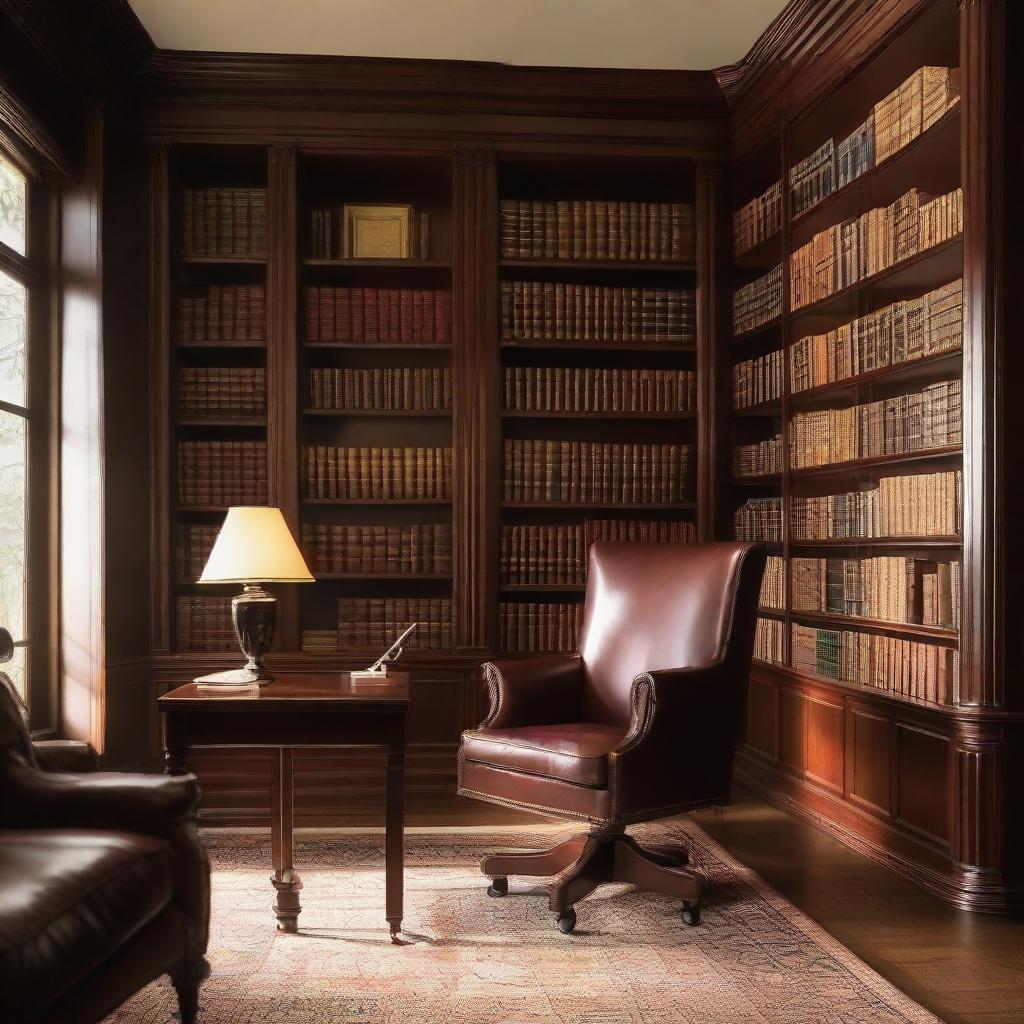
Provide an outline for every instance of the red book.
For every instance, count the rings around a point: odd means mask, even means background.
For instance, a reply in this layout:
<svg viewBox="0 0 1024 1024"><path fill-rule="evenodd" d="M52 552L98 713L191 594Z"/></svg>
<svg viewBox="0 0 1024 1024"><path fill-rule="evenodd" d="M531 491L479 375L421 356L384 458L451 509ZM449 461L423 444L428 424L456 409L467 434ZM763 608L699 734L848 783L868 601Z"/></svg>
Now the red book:
<svg viewBox="0 0 1024 1024"><path fill-rule="evenodd" d="M337 290L336 315L336 340L343 342L349 342L353 341L352 330L351 295L350 289L342 288Z"/></svg>
<svg viewBox="0 0 1024 1024"><path fill-rule="evenodd" d="M412 330L413 332L411 340L416 341L423 341L424 327L423 290L415 290L413 293L413 319Z"/></svg>
<svg viewBox="0 0 1024 1024"><path fill-rule="evenodd" d="M389 289L388 293L390 308L390 323L388 341L394 343L398 342L402 340L401 315L401 293L399 289Z"/></svg>
<svg viewBox="0 0 1024 1024"><path fill-rule="evenodd" d="M410 289L401 289L401 314L400 318L401 330L401 334L400 341L405 342L413 340L413 291Z"/></svg>
<svg viewBox="0 0 1024 1024"><path fill-rule="evenodd" d="M377 301L378 339L381 343L390 341L390 289L376 289Z"/></svg>
<svg viewBox="0 0 1024 1024"><path fill-rule="evenodd" d="M319 316L320 324L319 341L335 341L333 327L334 323L332 293L332 289L324 287L318 289L319 297Z"/></svg>
<svg viewBox="0 0 1024 1024"><path fill-rule="evenodd" d="M362 288L351 288L350 293L351 333L353 342L365 342L364 327L364 297Z"/></svg>
<svg viewBox="0 0 1024 1024"><path fill-rule="evenodd" d="M378 323L378 290L374 288L367 288L363 290L364 300L364 322L363 327L365 340L370 343L375 343L379 342Z"/></svg>
<svg viewBox="0 0 1024 1024"><path fill-rule="evenodd" d="M451 308L450 291L437 291L435 302L435 338L438 342L451 343Z"/></svg>
<svg viewBox="0 0 1024 1024"><path fill-rule="evenodd" d="M306 322L306 340L312 342L320 342L320 315L318 290L313 287L305 287L304 292L304 307Z"/></svg>
<svg viewBox="0 0 1024 1024"><path fill-rule="evenodd" d="M438 293L434 290L428 290L423 293L423 340L432 342L436 340L435 321L436 317L435 308L435 298Z"/></svg>

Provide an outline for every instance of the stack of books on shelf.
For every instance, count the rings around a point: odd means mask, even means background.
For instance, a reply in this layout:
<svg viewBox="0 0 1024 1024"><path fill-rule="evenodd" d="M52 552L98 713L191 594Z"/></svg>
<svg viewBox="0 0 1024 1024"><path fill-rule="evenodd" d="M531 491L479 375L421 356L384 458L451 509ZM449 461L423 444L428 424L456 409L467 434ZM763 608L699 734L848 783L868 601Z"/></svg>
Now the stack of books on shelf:
<svg viewBox="0 0 1024 1024"><path fill-rule="evenodd" d="M382 448L378 447L340 447L321 445L308 445L303 448L302 455L305 478L305 496L309 499L347 500L386 499L450 499L452 476L452 448L430 447Z"/></svg>
<svg viewBox="0 0 1024 1024"><path fill-rule="evenodd" d="M755 358L737 363L733 368L733 409L743 409L781 398L783 387L783 354L781 349Z"/></svg>
<svg viewBox="0 0 1024 1024"><path fill-rule="evenodd" d="M960 621L961 570L959 561L944 561L896 556L881 556L868 558L796 558L792 560L793 611L845 615L888 622L936 626L948 629L958 629Z"/></svg>
<svg viewBox="0 0 1024 1024"><path fill-rule="evenodd" d="M753 657L758 660L763 662L780 664L784 663L784 621L772 618L757 617L756 624Z"/></svg>
<svg viewBox="0 0 1024 1024"><path fill-rule="evenodd" d="M344 251L344 209L324 207L311 210L308 243L309 257L313 259L343 259L350 255ZM409 207L409 241L408 250L410 259L428 259L430 254L430 211Z"/></svg>
<svg viewBox="0 0 1024 1024"><path fill-rule="evenodd" d="M232 623L231 612L231 596L178 596L176 604L176 643L178 651L209 652L238 652L238 643Z"/></svg>
<svg viewBox="0 0 1024 1024"><path fill-rule="evenodd" d="M450 599L432 598L340 598L337 603L338 625L336 636L337 651L362 650L384 652L408 626L415 622L418 627L403 645L408 651L446 651L452 648L452 603Z"/></svg>
<svg viewBox="0 0 1024 1024"><path fill-rule="evenodd" d="M962 346L963 324L962 280L959 279L914 299L897 302L822 334L803 337L794 342L790 349L791 388L794 393L887 367L958 349Z"/></svg>
<svg viewBox="0 0 1024 1024"><path fill-rule="evenodd" d="M692 261L695 257L695 208L690 204L593 200L534 201L509 199L500 201L500 225L501 257L507 259L598 259L649 261Z"/></svg>
<svg viewBox="0 0 1024 1024"><path fill-rule="evenodd" d="M178 340L182 343L200 343L264 341L266 336L266 310L265 289L263 285L208 285L203 293L181 296L178 301Z"/></svg>
<svg viewBox="0 0 1024 1024"><path fill-rule="evenodd" d="M511 411L577 412L695 412L697 403L697 380L695 371L671 369L639 369L532 367L505 367L505 408Z"/></svg>
<svg viewBox="0 0 1024 1024"><path fill-rule="evenodd" d="M264 257L266 253L266 188L201 188L184 190L184 220L183 253L186 257L226 256L231 257Z"/></svg>
<svg viewBox="0 0 1024 1024"><path fill-rule="evenodd" d="M785 606L785 564L782 556L768 555L765 572L760 592L759 607L771 610L783 610Z"/></svg>
<svg viewBox="0 0 1024 1024"><path fill-rule="evenodd" d="M551 585L580 585L585 582L586 574L584 540L584 529L582 524L564 525L503 525L501 531L500 565L503 584L516 586Z"/></svg>
<svg viewBox="0 0 1024 1024"><path fill-rule="evenodd" d="M733 453L733 468L735 477L755 477L781 473L783 468L783 439L781 433L771 438L754 443L734 446Z"/></svg>
<svg viewBox="0 0 1024 1024"><path fill-rule="evenodd" d="M831 137L812 153L791 167L789 174L792 214L795 217L814 206L834 190L836 178L836 164L834 144Z"/></svg>
<svg viewBox="0 0 1024 1024"><path fill-rule="evenodd" d="M451 293L446 290L432 289L306 286L303 291L304 312L307 343L364 343L368 344L419 343L451 344Z"/></svg>
<svg viewBox="0 0 1024 1024"><path fill-rule="evenodd" d="M595 541L662 543L696 543L696 528L694 523L687 521L624 520L596 520L586 519L584 523L587 550Z"/></svg>
<svg viewBox="0 0 1024 1024"><path fill-rule="evenodd" d="M579 631L582 621L583 607L582 603L552 603L502 602L499 606L499 620L500 644L502 651L510 653L551 653L576 650Z"/></svg>
<svg viewBox="0 0 1024 1024"><path fill-rule="evenodd" d="M795 310L827 298L836 292L866 279L962 233L962 190L958 188L950 193L933 198L912 189L889 206L868 210L859 217L833 225L819 233L790 255L791 308Z"/></svg>
<svg viewBox="0 0 1024 1024"><path fill-rule="evenodd" d="M738 336L758 328L780 316L782 312L783 292L782 264L751 283L738 288L733 295L733 335Z"/></svg>
<svg viewBox="0 0 1024 1024"><path fill-rule="evenodd" d="M177 450L178 503L183 506L224 507L232 505L264 505L268 499L267 474L267 447L265 442L245 441L180 441Z"/></svg>
<svg viewBox="0 0 1024 1024"><path fill-rule="evenodd" d="M918 392L842 409L829 409L794 413L791 423L791 460L794 468L816 467L881 456L909 454L962 444L962 384L958 379L928 385Z"/></svg>
<svg viewBox="0 0 1024 1024"><path fill-rule="evenodd" d="M178 527L178 541L176 547L176 577L179 582L190 583L197 581L205 566L219 531L219 527L203 525L183 525Z"/></svg>
<svg viewBox="0 0 1024 1024"><path fill-rule="evenodd" d="M682 444L643 444L505 439L504 445L504 500L509 502L594 503L675 503L689 500L692 476L693 446Z"/></svg>
<svg viewBox="0 0 1024 1024"><path fill-rule="evenodd" d="M874 111L860 125L836 147L836 188L842 188L875 166L875 144Z"/></svg>
<svg viewBox="0 0 1024 1024"><path fill-rule="evenodd" d="M263 367L224 367L214 368L185 366L180 369L178 380L178 414L185 417L238 418L261 416L266 412L265 371Z"/></svg>
<svg viewBox="0 0 1024 1024"><path fill-rule="evenodd" d="M750 498L734 512L734 534L736 540L751 542L777 542L783 539L782 499L777 497Z"/></svg>
<svg viewBox="0 0 1024 1024"><path fill-rule="evenodd" d="M782 190L781 181L777 181L764 192L733 213L733 254L738 257L774 235L781 229L782 217Z"/></svg>
<svg viewBox="0 0 1024 1024"><path fill-rule="evenodd" d="M449 524L416 524L403 526L318 524L303 523L302 528L302 550L313 573L350 574L449 574L452 570L452 532Z"/></svg>
<svg viewBox="0 0 1024 1024"><path fill-rule="evenodd" d="M851 630L823 629L794 624L792 631L793 665L795 669L838 681L872 687L902 696L945 704L953 703L959 685L959 658L956 651L947 647L893 637L863 633Z"/></svg>
<svg viewBox="0 0 1024 1024"><path fill-rule="evenodd" d="M695 291L686 289L625 287L518 280L501 282L501 331L505 340L587 342L625 342L693 345L695 338Z"/></svg>
<svg viewBox="0 0 1024 1024"><path fill-rule="evenodd" d="M309 374L311 408L318 410L369 410L373 411L426 410L446 410L451 408L451 371L447 368L349 368L312 368Z"/></svg>
<svg viewBox="0 0 1024 1024"><path fill-rule="evenodd" d="M896 89L876 104L873 111L875 160L880 164L898 152L939 120L959 100L960 86L959 68L926 66L918 69Z"/></svg>
<svg viewBox="0 0 1024 1024"><path fill-rule="evenodd" d="M943 536L959 536L962 530L963 503L962 498L962 475L960 469L919 475L883 477L872 489L817 497L793 498L791 509L793 539L800 541Z"/></svg>

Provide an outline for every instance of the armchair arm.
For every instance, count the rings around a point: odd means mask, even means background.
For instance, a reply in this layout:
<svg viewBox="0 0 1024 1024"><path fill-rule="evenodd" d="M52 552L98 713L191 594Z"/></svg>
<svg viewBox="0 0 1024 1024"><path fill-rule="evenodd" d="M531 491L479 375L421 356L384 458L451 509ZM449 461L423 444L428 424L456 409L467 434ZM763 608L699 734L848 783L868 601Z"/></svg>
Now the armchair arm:
<svg viewBox="0 0 1024 1024"><path fill-rule="evenodd" d="M523 725L537 725L573 721L578 717L583 685L583 663L579 654L559 654L538 657L488 662L482 666L483 677L489 689L490 709L480 728L505 728Z"/></svg>
<svg viewBox="0 0 1024 1024"><path fill-rule="evenodd" d="M95 772L98 767L98 755L90 745L82 741L66 740L48 740L46 741L34 741L33 746L36 760L40 768L45 771L76 772Z"/></svg>

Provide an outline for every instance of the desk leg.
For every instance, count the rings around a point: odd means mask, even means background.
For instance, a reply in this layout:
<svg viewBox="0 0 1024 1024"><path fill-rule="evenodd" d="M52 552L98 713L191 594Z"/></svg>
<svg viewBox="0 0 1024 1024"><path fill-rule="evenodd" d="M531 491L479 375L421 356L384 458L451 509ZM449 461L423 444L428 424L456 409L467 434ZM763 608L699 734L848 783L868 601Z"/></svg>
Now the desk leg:
<svg viewBox="0 0 1024 1024"><path fill-rule="evenodd" d="M289 748L277 748L272 751L271 762L271 829L272 859L274 871L271 881L277 893L277 899L274 908L279 930L290 933L298 932L297 923L301 907L298 896L302 886L300 877L293 869L293 829L294 819L293 750Z"/></svg>
<svg viewBox="0 0 1024 1024"><path fill-rule="evenodd" d="M190 751L189 728L187 713L180 711L167 711L163 713L164 773L173 776L187 774L190 770Z"/></svg>
<svg viewBox="0 0 1024 1024"><path fill-rule="evenodd" d="M403 916L404 830L405 715L394 715L391 722L387 761L386 790L386 917L389 924L392 941L397 943Z"/></svg>

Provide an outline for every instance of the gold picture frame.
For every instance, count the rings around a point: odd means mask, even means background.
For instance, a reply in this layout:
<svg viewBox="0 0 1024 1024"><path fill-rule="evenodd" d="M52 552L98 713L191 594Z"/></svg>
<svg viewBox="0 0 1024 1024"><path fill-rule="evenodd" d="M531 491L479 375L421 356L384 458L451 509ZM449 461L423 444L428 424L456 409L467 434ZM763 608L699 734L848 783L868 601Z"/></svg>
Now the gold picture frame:
<svg viewBox="0 0 1024 1024"><path fill-rule="evenodd" d="M343 208L343 257L351 259L409 259L411 254L411 228L412 206L408 204L345 204Z"/></svg>

